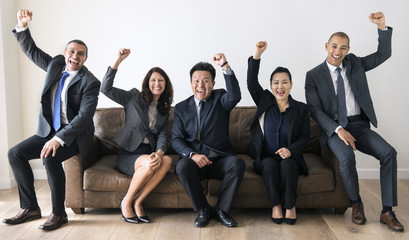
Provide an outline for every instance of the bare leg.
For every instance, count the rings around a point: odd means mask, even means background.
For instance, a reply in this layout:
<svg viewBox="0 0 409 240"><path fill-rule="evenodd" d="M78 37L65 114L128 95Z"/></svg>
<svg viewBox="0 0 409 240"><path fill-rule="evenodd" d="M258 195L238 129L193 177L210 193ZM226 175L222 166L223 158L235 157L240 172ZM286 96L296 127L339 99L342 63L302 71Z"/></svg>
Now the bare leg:
<svg viewBox="0 0 409 240"><path fill-rule="evenodd" d="M135 170L130 185L126 194L122 201L122 214L127 218L135 216L135 214L132 208L132 202L134 198L137 193L145 184L152 176L155 171L149 167L149 162L150 160L149 155L141 155L135 162L134 166Z"/></svg>
<svg viewBox="0 0 409 240"><path fill-rule="evenodd" d="M134 207L135 211L138 216L145 216L144 210L143 209L142 204L144 200L149 194L160 182L165 176L171 167L172 165L172 159L168 156L164 156L163 155L161 164L159 168L154 172L152 176L145 184L141 190L136 198L134 203Z"/></svg>
<svg viewBox="0 0 409 240"><path fill-rule="evenodd" d="M291 219L296 219L296 210L295 206L291 209L286 209L286 218Z"/></svg>
<svg viewBox="0 0 409 240"><path fill-rule="evenodd" d="M283 218L282 209L281 204L277 205L272 208L272 218L277 218L275 219L282 218Z"/></svg>

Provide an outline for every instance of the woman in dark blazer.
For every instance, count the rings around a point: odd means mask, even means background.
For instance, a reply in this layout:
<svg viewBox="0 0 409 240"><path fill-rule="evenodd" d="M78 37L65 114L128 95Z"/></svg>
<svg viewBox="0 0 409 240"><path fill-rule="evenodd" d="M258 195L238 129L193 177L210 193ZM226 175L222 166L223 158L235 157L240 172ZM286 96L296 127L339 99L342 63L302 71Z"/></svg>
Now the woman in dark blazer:
<svg viewBox="0 0 409 240"><path fill-rule="evenodd" d="M130 53L130 49L120 49L117 57L115 61L108 69L101 86L101 92L109 98L124 107L125 113L125 124L118 134L114 139L117 144L121 146L117 158L117 167L119 171L133 177L126 195L121 201L120 206L124 220L131 223L146 222L150 221L144 212L142 205L143 201L147 196L159 183L164 177L169 170L172 164L172 159L164 154L167 148L167 133L169 112L173 98L173 88L170 80L166 73L159 67L152 68L146 75L143 81L141 92L134 88L128 91L113 87L113 82L119 65Z"/></svg>
<svg viewBox="0 0 409 240"><path fill-rule="evenodd" d="M247 81L248 89L257 107L257 111L250 127L251 133L251 139L248 150L250 155L254 160L254 168L262 177L268 193L269 193L272 210L272 221L277 224L281 224L284 220L289 224L294 224L296 221L296 212L295 208L298 177L299 173L308 174L308 169L302 154L304 148L307 144L310 136L310 120L306 104L294 100L290 94L292 83L291 75L287 68L279 67L275 69L271 75L270 82L271 91L262 88L259 83L258 76L261 55L267 47L267 41L256 43L255 55L248 59L248 66ZM283 216L282 208L286 208L285 219ZM282 188L285 190L282 195Z"/></svg>

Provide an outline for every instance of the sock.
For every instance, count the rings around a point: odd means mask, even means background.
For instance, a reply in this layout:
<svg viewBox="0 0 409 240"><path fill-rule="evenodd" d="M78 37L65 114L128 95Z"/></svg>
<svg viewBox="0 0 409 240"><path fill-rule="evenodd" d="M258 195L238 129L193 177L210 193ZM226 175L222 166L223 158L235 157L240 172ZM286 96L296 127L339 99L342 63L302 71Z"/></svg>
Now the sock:
<svg viewBox="0 0 409 240"><path fill-rule="evenodd" d="M383 206L382 214L383 214L389 211L392 211L392 207L388 206Z"/></svg>

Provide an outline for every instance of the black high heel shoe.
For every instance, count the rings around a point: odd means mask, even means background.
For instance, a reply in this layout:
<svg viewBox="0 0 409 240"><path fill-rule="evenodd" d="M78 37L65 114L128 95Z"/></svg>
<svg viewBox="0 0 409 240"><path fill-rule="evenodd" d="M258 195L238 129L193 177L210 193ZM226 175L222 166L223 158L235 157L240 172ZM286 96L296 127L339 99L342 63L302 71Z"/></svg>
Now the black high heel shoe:
<svg viewBox="0 0 409 240"><path fill-rule="evenodd" d="M291 225L295 224L297 219L296 218L294 219L286 218L284 219L287 224Z"/></svg>
<svg viewBox="0 0 409 240"><path fill-rule="evenodd" d="M146 215L144 216L137 216L138 220L145 223L150 223L150 220L148 216Z"/></svg>
<svg viewBox="0 0 409 240"><path fill-rule="evenodd" d="M137 215L136 215L132 217L128 217L130 218L125 217L122 213L122 200L120 203L120 208L122 216L125 221L126 222L130 223L137 224L139 223L139 219Z"/></svg>
<svg viewBox="0 0 409 240"><path fill-rule="evenodd" d="M284 220L284 218L272 218L272 222L274 222L276 224L281 224Z"/></svg>

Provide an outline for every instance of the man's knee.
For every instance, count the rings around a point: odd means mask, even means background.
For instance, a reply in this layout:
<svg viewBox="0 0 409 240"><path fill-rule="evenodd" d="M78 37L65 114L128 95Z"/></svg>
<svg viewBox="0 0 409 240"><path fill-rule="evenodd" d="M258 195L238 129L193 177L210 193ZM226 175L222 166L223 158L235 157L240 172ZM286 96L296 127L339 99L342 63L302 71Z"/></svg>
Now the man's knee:
<svg viewBox="0 0 409 240"><path fill-rule="evenodd" d="M13 148L9 149L8 153L8 157L10 165L13 166L16 164L19 158L20 152L18 146L14 146Z"/></svg>
<svg viewBox="0 0 409 240"><path fill-rule="evenodd" d="M183 158L179 159L176 165L175 170L177 175L180 176L182 175L183 176L192 171L193 171L193 164L194 162L190 159L186 158Z"/></svg>
<svg viewBox="0 0 409 240"><path fill-rule="evenodd" d="M246 167L245 161L242 159L238 157L234 156L232 156L230 160L230 164L229 171L232 172L243 175L245 171Z"/></svg>

